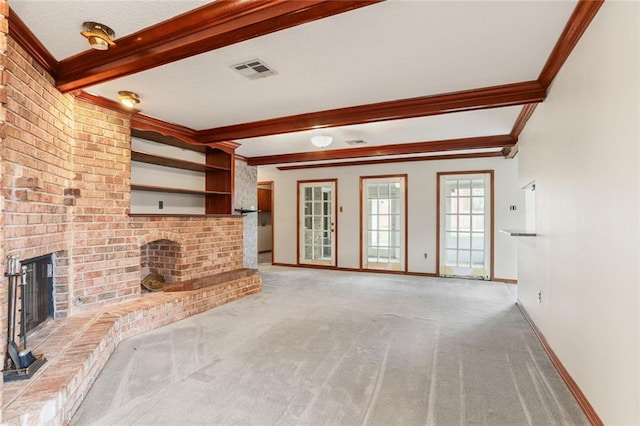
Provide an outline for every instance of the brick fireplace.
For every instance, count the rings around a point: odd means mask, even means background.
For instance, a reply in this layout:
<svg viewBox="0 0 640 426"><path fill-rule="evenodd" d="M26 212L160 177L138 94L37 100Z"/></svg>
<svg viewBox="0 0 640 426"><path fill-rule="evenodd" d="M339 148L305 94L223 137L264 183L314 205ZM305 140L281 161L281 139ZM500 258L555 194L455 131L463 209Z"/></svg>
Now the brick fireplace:
<svg viewBox="0 0 640 426"><path fill-rule="evenodd" d="M0 231L0 276L5 272L7 255L17 255L23 260L52 256L52 316L57 320L72 322L87 315L120 302L130 302L141 298L141 279L152 272L161 273L169 283L199 279L243 268L243 216L177 216L130 215L130 175L131 159L130 136L130 114L101 106L56 90L51 77L19 46L6 33L7 2L0 0L5 25L0 33L0 165L2 176ZM207 300L194 307L181 300L187 310L162 317L163 323L190 315L260 289L260 279L251 277L251 290L244 289L238 281L222 301L213 300L212 292L201 297ZM7 284L4 279L0 291L1 320L0 337L6 344L7 310ZM129 325L125 317L118 322L120 338L153 326ZM157 317L152 315L143 319L148 322Z"/></svg>

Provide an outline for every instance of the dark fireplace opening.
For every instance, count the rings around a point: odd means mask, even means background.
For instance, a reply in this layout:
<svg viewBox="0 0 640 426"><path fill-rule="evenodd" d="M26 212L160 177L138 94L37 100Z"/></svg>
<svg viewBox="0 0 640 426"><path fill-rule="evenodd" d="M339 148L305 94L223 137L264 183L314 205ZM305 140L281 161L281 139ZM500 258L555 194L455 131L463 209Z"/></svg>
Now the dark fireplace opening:
<svg viewBox="0 0 640 426"><path fill-rule="evenodd" d="M28 333L46 321L54 316L53 281L53 263L52 254L26 260L22 262L22 266L26 266L26 284L23 305L26 315L26 332Z"/></svg>

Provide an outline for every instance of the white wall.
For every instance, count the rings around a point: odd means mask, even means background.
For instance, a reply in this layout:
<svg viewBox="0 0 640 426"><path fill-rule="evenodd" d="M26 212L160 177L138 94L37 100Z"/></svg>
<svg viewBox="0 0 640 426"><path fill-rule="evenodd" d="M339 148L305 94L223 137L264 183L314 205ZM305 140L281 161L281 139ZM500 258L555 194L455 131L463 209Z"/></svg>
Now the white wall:
<svg viewBox="0 0 640 426"><path fill-rule="evenodd" d="M359 268L359 196L359 177L389 174L408 174L408 227L409 232L408 251L408 272L436 273L436 216L437 172L483 170L495 169L495 257L495 278L517 279L516 240L496 230L503 228L522 228L524 224L524 194L518 189L517 176L517 161L499 158L414 162L284 171L280 171L273 167L258 167L258 181L274 181L274 262L296 264L296 214L297 180L338 178L338 206L344 210L338 213L338 267ZM520 207L515 212L508 209L511 204ZM424 260L424 253L428 253L428 258Z"/></svg>
<svg viewBox="0 0 640 426"><path fill-rule="evenodd" d="M640 425L640 351L640 296L639 292L640 198L639 150L640 140L640 9L639 4L606 1L554 82L547 100L537 108L520 139L520 185L536 180L536 230L540 235L536 238L520 238L519 243L519 298L552 347L604 422L609 425ZM537 292L542 291L542 302L538 303Z"/></svg>

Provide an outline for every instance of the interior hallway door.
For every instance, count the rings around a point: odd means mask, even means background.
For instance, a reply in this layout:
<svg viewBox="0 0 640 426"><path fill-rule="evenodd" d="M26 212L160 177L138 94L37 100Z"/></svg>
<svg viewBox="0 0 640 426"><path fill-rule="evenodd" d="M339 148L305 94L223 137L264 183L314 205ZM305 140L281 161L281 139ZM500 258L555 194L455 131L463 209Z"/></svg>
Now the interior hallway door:
<svg viewBox="0 0 640 426"><path fill-rule="evenodd" d="M336 266L336 231L337 227L336 204L336 180L329 180L325 181L298 181L298 202L299 206L298 213L298 263L305 264Z"/></svg>

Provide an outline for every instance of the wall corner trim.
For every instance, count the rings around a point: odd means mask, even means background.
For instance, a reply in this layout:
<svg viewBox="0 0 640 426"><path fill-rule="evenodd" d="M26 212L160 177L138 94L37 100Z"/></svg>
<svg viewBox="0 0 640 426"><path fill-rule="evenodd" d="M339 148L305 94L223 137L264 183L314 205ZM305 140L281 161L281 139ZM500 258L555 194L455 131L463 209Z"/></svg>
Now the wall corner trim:
<svg viewBox="0 0 640 426"><path fill-rule="evenodd" d="M544 336L532 320L521 301L517 299L516 304L531 327L534 333L540 342L549 358L561 377L568 387L591 424L594 426L604 426L603 422L598 415L595 410L577 384L571 376L553 350Z"/></svg>

